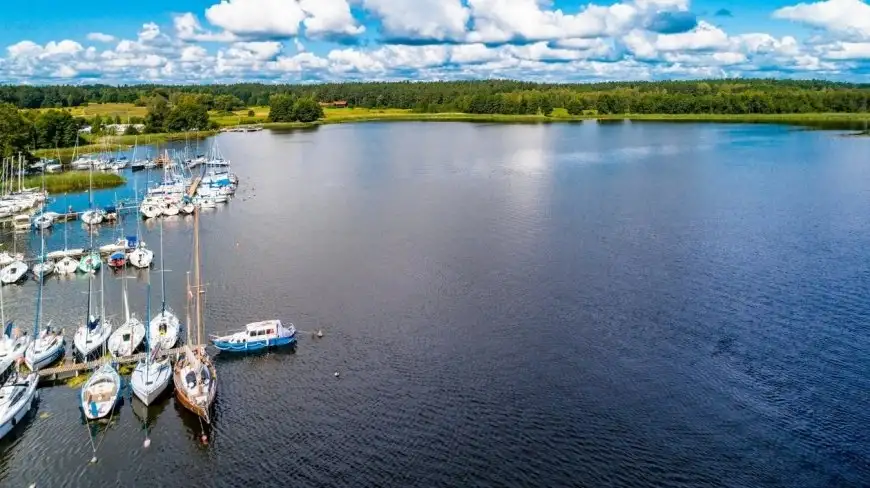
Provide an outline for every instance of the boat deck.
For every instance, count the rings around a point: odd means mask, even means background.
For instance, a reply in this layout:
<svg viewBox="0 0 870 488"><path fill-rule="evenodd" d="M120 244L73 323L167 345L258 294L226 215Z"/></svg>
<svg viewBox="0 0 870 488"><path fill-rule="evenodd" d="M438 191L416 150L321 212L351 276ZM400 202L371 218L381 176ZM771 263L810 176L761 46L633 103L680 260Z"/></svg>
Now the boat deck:
<svg viewBox="0 0 870 488"><path fill-rule="evenodd" d="M146 357L144 352L117 359L107 357L92 361L79 363L67 362L58 366L50 368L46 368L38 371L41 382L49 382L66 380L94 370L109 362L115 362L121 364L135 363ZM185 350L184 346L160 352L159 357L176 357ZM190 349L195 349L202 346L193 345Z"/></svg>

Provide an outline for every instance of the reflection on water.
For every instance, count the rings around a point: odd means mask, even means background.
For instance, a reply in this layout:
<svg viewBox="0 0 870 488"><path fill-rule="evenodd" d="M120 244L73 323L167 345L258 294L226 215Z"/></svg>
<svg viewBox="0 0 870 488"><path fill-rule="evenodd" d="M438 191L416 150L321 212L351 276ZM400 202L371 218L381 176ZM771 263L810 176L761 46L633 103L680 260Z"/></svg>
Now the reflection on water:
<svg viewBox="0 0 870 488"><path fill-rule="evenodd" d="M110 426L99 433L98 464L89 464L91 448L79 409L79 390L63 386L42 389L39 408L27 427L0 445L0 484L7 486L182 486L197 478L209 486L703 486L864 486L870 484L866 399L870 378L866 318L870 311L870 258L869 140L773 125L587 123L564 125L523 125L394 123L321 127L316 130L220 135L220 147L243 179L235 200L201 218L207 333L237 329L251 321L279 318L303 331L325 331L321 340L301 331L297 349L236 357L216 355L219 386L213 426L205 427L169 394L151 409L127 400ZM114 319L122 315L121 278L128 275L131 308L144 317L147 281L152 282L152 315L163 300L182 317L185 313L185 273L191 268L192 220L182 217L164 220L165 294L161 290L159 251L153 269L104 274L106 310ZM84 320L88 279L79 276L45 281L45 314L69 336ZM157 252L160 226L133 216L94 231L95 244L137 232ZM4 287L6 313L25 329L33 325L36 283ZM39 243L34 233L2 236L5 246L32 253ZM92 237L78 224L70 224L66 235L71 247L85 247ZM55 227L47 237L50 250L63 247L64 229ZM97 194L106 203L134 192L125 188ZM88 198L70 195L55 204L81 206ZM130 182L144 189L146 174ZM145 427L153 443L144 448Z"/></svg>

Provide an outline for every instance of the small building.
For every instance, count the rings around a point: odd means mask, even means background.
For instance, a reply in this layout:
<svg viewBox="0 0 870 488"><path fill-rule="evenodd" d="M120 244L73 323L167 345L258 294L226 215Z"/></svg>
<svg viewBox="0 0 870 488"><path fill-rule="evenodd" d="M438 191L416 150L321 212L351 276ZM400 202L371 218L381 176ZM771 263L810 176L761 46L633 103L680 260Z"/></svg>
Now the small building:
<svg viewBox="0 0 870 488"><path fill-rule="evenodd" d="M321 107L343 108L347 108L348 106L348 102L344 100L337 100L339 101L325 102L320 102Z"/></svg>

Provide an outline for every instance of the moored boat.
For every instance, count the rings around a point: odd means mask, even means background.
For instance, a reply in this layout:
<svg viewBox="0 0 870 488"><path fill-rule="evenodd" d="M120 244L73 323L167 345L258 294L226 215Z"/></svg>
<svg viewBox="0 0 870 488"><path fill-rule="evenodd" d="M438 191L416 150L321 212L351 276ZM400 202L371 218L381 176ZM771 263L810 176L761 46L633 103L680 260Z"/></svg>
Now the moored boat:
<svg viewBox="0 0 870 488"><path fill-rule="evenodd" d="M29 268L27 264L23 261L16 261L0 270L0 281L3 285L17 283L24 279Z"/></svg>
<svg viewBox="0 0 870 488"><path fill-rule="evenodd" d="M212 344L221 351L232 352L247 352L267 349L272 347L291 346L296 343L296 330L292 323L285 327L279 319L248 323L244 330L221 336L212 336Z"/></svg>
<svg viewBox="0 0 870 488"><path fill-rule="evenodd" d="M146 329L143 323L134 316L130 312L127 288L127 279L125 276L122 281L125 322L112 332L108 340L108 348L111 355L116 358L129 356L136 352L142 344L146 334Z"/></svg>
<svg viewBox="0 0 870 488"><path fill-rule="evenodd" d="M23 421L24 417L30 412L35 405L38 397L37 389L38 373L32 373L25 377L16 375L0 388L0 440L4 437L14 428Z"/></svg>
<svg viewBox="0 0 870 488"><path fill-rule="evenodd" d="M101 255L97 252L91 252L81 258L79 262L79 270L85 273L94 273L100 269L102 264Z"/></svg>
<svg viewBox="0 0 870 488"><path fill-rule="evenodd" d="M122 268L126 266L127 262L127 255L123 251L119 251L111 254L107 261L109 267L116 268Z"/></svg>
<svg viewBox="0 0 870 488"><path fill-rule="evenodd" d="M134 395L146 405L152 404L168 387L172 378L173 369L169 358L159 358L160 346L152 346L152 340L148 334L150 327L146 331L146 350L145 357L138 362L131 376L130 384ZM150 305L151 287L149 282L147 289L146 322L150 317Z"/></svg>
<svg viewBox="0 0 870 488"><path fill-rule="evenodd" d="M36 279L43 279L48 276L55 272L55 263L52 261L47 259L45 260L41 260L34 264L32 268L32 271Z"/></svg>
<svg viewBox="0 0 870 488"><path fill-rule="evenodd" d="M97 225L103 222L106 216L106 214L103 210L99 209L91 209L81 214L81 219L85 224L90 225Z"/></svg>
<svg viewBox="0 0 870 488"><path fill-rule="evenodd" d="M64 257L57 262L55 266L55 271L59 274L63 275L67 275L74 274L79 267L79 262L75 259L68 256Z"/></svg>
<svg viewBox="0 0 870 488"><path fill-rule="evenodd" d="M95 420L109 416L114 409L121 394L121 378L114 366L110 362L95 371L83 386L81 392L81 406L85 417L89 420Z"/></svg>

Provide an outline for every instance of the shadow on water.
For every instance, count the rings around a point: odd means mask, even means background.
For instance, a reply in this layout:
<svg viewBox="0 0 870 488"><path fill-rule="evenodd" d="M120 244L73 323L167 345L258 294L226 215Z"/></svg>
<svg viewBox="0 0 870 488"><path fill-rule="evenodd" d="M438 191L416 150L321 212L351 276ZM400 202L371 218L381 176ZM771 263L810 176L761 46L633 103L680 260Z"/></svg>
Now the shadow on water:
<svg viewBox="0 0 870 488"><path fill-rule="evenodd" d="M157 426L157 421L172 399L171 393L167 391L160 397L156 403L149 405L144 404L141 400L134 396L130 401L131 408L140 425L145 429L150 430Z"/></svg>

